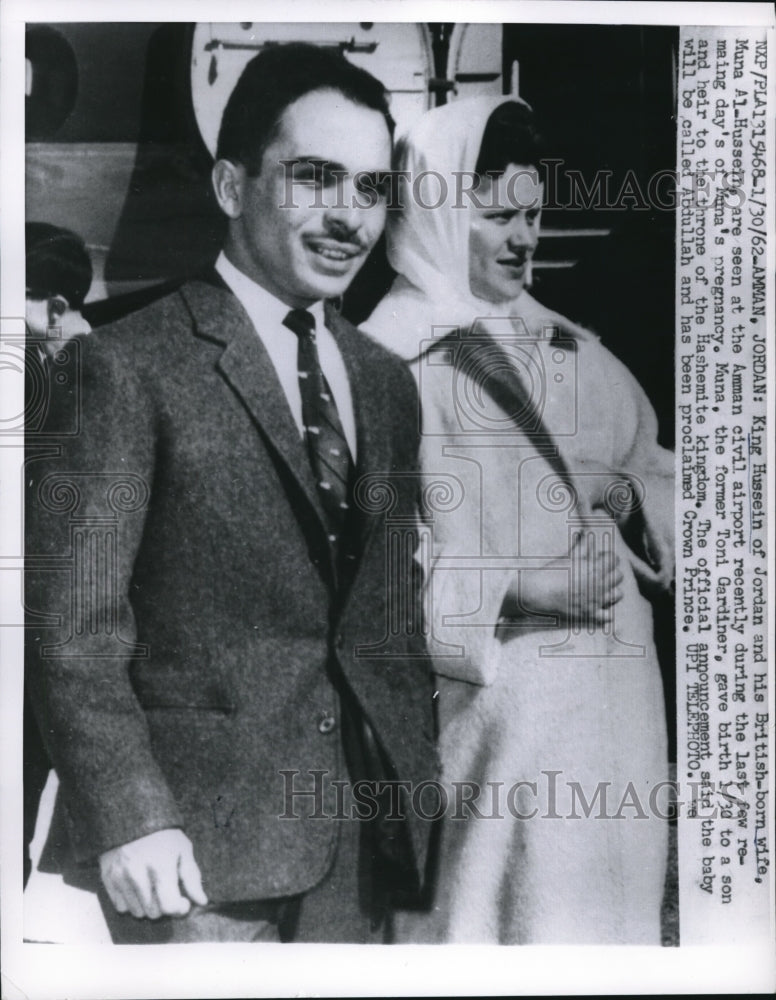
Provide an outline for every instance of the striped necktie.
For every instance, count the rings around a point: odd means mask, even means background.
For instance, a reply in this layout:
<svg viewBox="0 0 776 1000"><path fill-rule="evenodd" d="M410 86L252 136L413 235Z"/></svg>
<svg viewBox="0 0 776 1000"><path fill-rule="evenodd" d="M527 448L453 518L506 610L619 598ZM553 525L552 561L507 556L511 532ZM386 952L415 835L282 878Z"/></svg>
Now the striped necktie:
<svg viewBox="0 0 776 1000"><path fill-rule="evenodd" d="M308 452L320 499L327 518L329 542L336 547L343 529L349 508L349 493L353 464L350 452L333 395L321 367L317 348L314 316L304 309L290 310L283 323L298 337L297 367L302 405L302 419Z"/></svg>

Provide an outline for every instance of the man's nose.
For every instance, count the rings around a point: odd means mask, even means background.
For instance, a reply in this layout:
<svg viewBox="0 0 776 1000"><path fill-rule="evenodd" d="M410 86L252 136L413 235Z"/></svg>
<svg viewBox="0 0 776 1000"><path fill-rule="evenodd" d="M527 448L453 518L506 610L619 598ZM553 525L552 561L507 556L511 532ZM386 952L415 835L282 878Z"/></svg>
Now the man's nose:
<svg viewBox="0 0 776 1000"><path fill-rule="evenodd" d="M328 199L325 211L325 222L328 232L334 237L342 240L355 239L363 221L363 208L358 207L354 185L346 179Z"/></svg>

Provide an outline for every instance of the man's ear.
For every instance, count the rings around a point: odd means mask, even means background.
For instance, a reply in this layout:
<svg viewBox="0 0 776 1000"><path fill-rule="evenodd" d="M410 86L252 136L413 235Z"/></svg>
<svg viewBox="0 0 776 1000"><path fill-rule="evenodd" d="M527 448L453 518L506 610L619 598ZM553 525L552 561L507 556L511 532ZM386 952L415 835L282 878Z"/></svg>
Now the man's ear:
<svg viewBox="0 0 776 1000"><path fill-rule="evenodd" d="M216 198L220 208L229 219L238 219L242 213L242 194L245 175L244 167L221 158L214 165L211 177Z"/></svg>

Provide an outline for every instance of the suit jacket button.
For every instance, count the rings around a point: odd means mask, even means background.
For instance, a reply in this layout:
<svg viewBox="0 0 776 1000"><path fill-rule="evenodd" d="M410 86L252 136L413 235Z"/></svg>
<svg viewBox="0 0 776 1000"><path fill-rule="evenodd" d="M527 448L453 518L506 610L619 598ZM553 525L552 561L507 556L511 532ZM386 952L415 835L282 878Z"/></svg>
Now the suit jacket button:
<svg viewBox="0 0 776 1000"><path fill-rule="evenodd" d="M335 645L337 649L343 649L345 642L343 632L339 632L336 636L335 641Z"/></svg>
<svg viewBox="0 0 776 1000"><path fill-rule="evenodd" d="M319 732L325 735L331 733L336 727L336 720L334 716L330 714L325 714L320 717L318 724Z"/></svg>

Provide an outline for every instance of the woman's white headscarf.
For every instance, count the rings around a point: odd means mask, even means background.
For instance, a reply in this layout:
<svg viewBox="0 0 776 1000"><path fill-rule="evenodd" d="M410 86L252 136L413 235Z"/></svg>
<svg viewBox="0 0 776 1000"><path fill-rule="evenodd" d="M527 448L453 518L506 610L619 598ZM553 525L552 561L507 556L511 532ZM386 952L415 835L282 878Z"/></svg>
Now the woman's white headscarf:
<svg viewBox="0 0 776 1000"><path fill-rule="evenodd" d="M362 328L407 360L422 354L424 342L455 327L469 327L477 318L519 316L532 328L538 327L550 317L560 320L524 291L516 299L503 303L488 302L471 294L469 283L469 236L471 217L467 195L458 196L462 185L470 188L487 122L495 109L516 99L501 96L466 98L426 112L398 142L396 169L408 172L409 178L401 190L401 208L390 214L386 233L388 260L398 275L389 291ZM421 180L424 171L441 175L447 187L447 198L438 208L430 207L441 197L440 182L432 175ZM561 320L565 329L574 328L567 320Z"/></svg>

